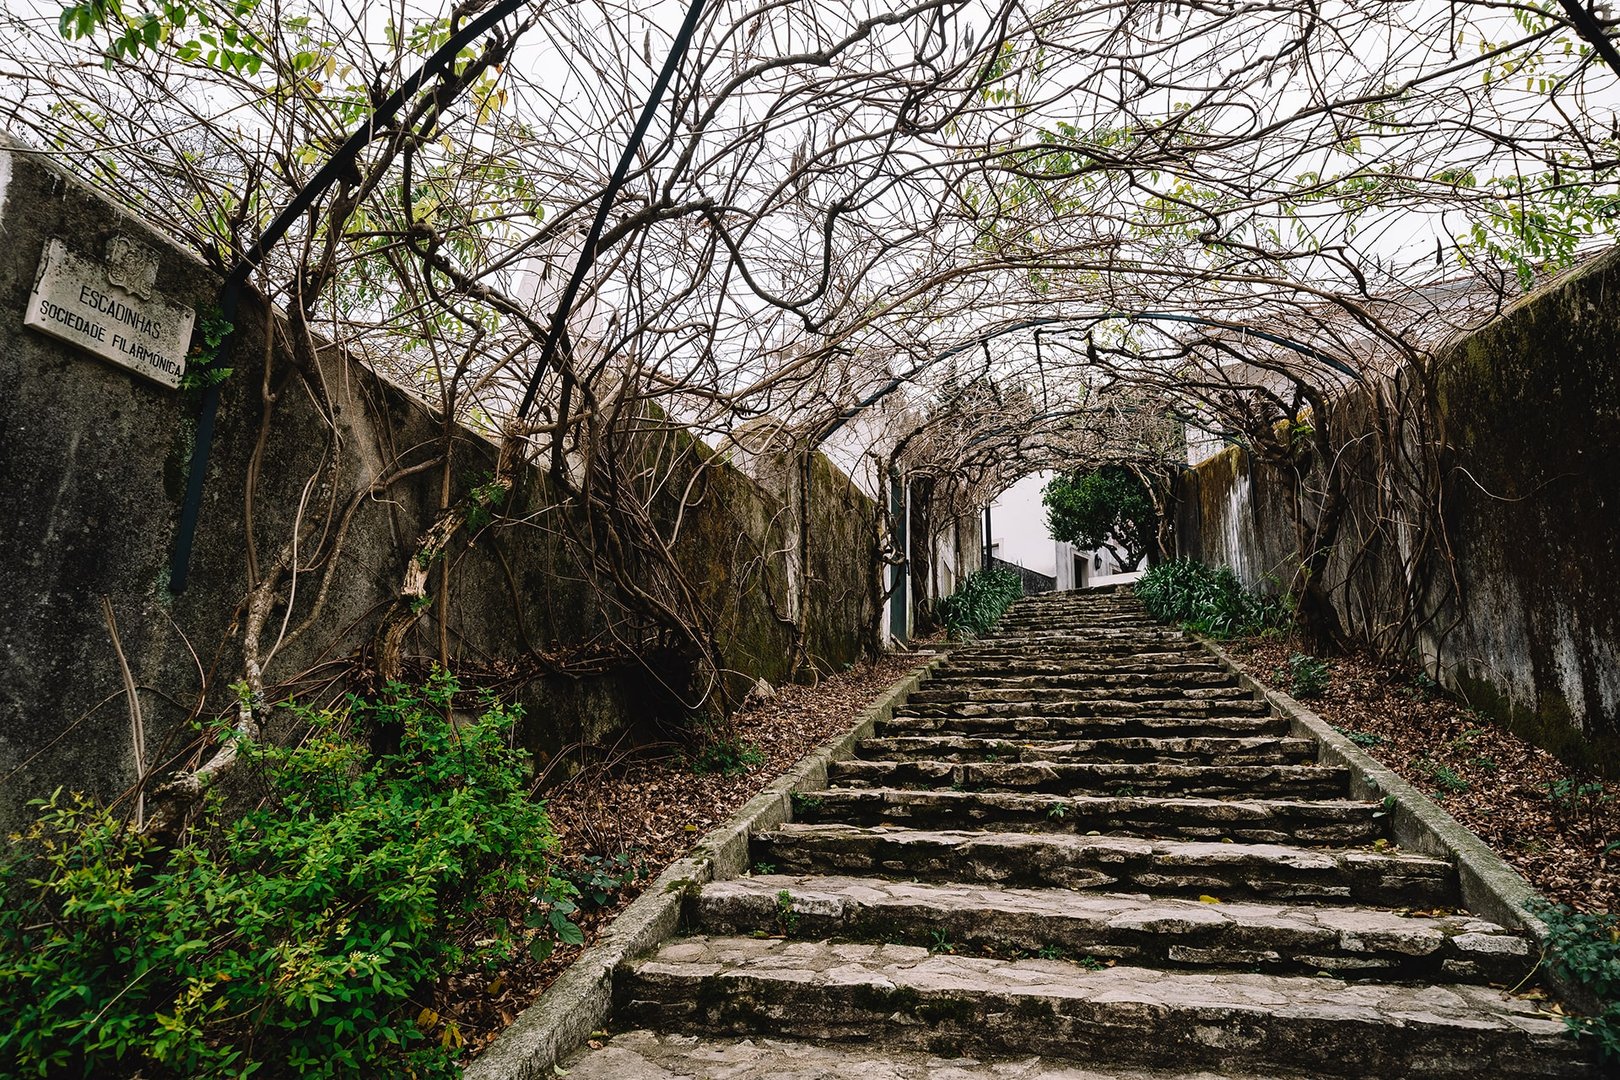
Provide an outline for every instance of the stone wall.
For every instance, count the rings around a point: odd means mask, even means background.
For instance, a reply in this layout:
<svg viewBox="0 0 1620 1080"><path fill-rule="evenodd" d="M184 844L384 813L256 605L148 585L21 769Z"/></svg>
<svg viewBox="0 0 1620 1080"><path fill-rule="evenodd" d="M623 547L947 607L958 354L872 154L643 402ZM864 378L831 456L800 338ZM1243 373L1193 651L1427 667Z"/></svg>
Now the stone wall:
<svg viewBox="0 0 1620 1080"><path fill-rule="evenodd" d="M1447 548L1420 564L1430 584L1429 622L1397 644L1466 701L1570 761L1620 776L1620 300L1620 253L1610 253L1522 301L1495 323L1444 351L1436 360L1434 414L1428 428L1445 440L1438 468ZM1184 473L1179 485L1178 544L1182 552L1210 563L1231 565L1247 582L1264 585L1269 574L1286 582L1297 559L1287 485L1235 447ZM1402 585L1401 531L1388 529L1377 544L1343 543L1328 573L1336 609L1353 635L1370 641L1386 631ZM1333 403L1340 466L1351 476L1352 520L1367 522L1381 516L1374 502L1389 483L1357 436L1367 430L1369 402L1357 396Z"/></svg>
<svg viewBox="0 0 1620 1080"><path fill-rule="evenodd" d="M1019 575L1023 589L1023 595L1030 596L1054 591L1056 587L1056 579L1052 576L1028 569L1018 564L1009 562L992 556L991 563L996 568L1010 570Z"/></svg>
<svg viewBox="0 0 1620 1080"><path fill-rule="evenodd" d="M230 682L239 678L250 543L260 568L271 564L299 521L352 505L335 566L302 566L290 613L278 606L268 619L266 684L316 697L367 663L367 646L421 533L436 517L445 483L457 496L492 474L496 448L332 347L321 350L316 370L300 371L276 348L265 372L265 316L248 304L234 340L234 375L225 383L189 587L177 596L168 587L168 565L195 434L199 392L169 389L21 325L42 251L53 236L86 258L101 258L114 236L135 238L158 254L157 288L187 304L205 306L217 292L217 278L143 225L123 216L36 156L0 149L0 371L0 495L6 554L0 565L0 618L6 629L0 667L0 830L17 824L26 801L63 786L111 798L136 780L130 712L102 601L113 611L145 723L147 770L160 770L195 741L189 718L214 716L231 704ZM548 768L628 729L644 734L685 719L685 711L623 646L646 644L646 630L586 579L565 537L557 493L538 470L523 477L500 518L432 577L434 600L409 643L412 654L448 659L524 704L527 740ZM807 538L799 544L797 505L731 466L691 436L654 422L637 450L659 458L670 480L654 512L669 526L680 516L675 553L711 617L733 688L790 678L795 655L824 670L837 669L877 646L875 506L819 455L811 460ZM663 671L655 654L653 672L675 686L685 677L677 657ZM395 483L373 484L417 466L428 466ZM322 538L305 534L306 554Z"/></svg>

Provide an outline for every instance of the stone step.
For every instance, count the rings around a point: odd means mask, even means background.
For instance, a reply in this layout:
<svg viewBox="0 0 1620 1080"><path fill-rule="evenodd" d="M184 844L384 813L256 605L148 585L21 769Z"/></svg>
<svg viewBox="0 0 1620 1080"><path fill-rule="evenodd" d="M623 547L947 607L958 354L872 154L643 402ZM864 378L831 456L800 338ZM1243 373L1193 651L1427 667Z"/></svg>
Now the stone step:
<svg viewBox="0 0 1620 1080"><path fill-rule="evenodd" d="M884 825L912 828L1092 834L1203 841L1346 847L1371 844L1387 835L1386 819L1380 803L1349 800L1233 799L1085 796L1078 797L1000 792L932 791L879 788L833 788L800 797L795 803L795 820L804 823L833 823L870 827Z"/></svg>
<svg viewBox="0 0 1620 1080"><path fill-rule="evenodd" d="M1091 613L1075 612L1046 616L1008 612L993 628L998 635L1022 632L1073 632L1091 634L1113 630L1161 631L1165 627L1140 612Z"/></svg>
<svg viewBox="0 0 1620 1080"><path fill-rule="evenodd" d="M1178 630L1144 627L1112 630L1079 630L1022 629L1005 633L997 631L961 648L966 653L985 648L1006 650L1018 647L1048 647L1079 651L1137 646L1195 651L1198 647L1186 634Z"/></svg>
<svg viewBox="0 0 1620 1080"><path fill-rule="evenodd" d="M1258 702L1251 692L1240 686L1229 684L1190 686L1173 685L1113 685L1089 682L1077 686L1051 685L1042 682L1031 685L938 685L931 680L908 696L907 704L914 707L954 704L1014 703L1047 705L1052 704L1107 702L1150 704L1192 702Z"/></svg>
<svg viewBox="0 0 1620 1080"><path fill-rule="evenodd" d="M1269 715L1267 703L1251 699L1204 699L1187 697L1182 699L1149 701L1125 701L1102 698L1090 700L1018 701L962 701L940 702L908 700L896 710L901 715L974 717L978 716L1056 713L1073 716L1161 716L1184 715L1258 716Z"/></svg>
<svg viewBox="0 0 1620 1080"><path fill-rule="evenodd" d="M918 734L997 735L1012 737L1148 737L1251 736L1283 733L1289 729L1286 720L1269 714L1231 715L1126 715L1122 716L1021 714L1006 712L965 716L908 714L903 708L895 716L876 722L875 729L879 736Z"/></svg>
<svg viewBox="0 0 1620 1080"><path fill-rule="evenodd" d="M621 1023L721 1035L755 1035L832 1042L870 1042L915 1049L1044 1055L1151 1067L1243 1069L1281 1065L1322 1075L1427 1080L1570 1078L1590 1075L1585 1050L1567 1034L1561 1018L1540 1014L1534 1003L1472 985L1408 986L1313 977L1223 972L1168 972L1123 965L1095 970L1059 960L1008 960L940 954L915 946L722 937L676 939L646 958L626 965L615 980L616 1013Z"/></svg>
<svg viewBox="0 0 1620 1080"><path fill-rule="evenodd" d="M1109 762L1186 761L1208 764L1300 763L1316 758L1316 747L1310 739L1271 736L1249 737L1199 737L1012 740L969 736L905 736L862 740L856 747L857 756L868 759L950 761L958 762L1105 761Z"/></svg>
<svg viewBox="0 0 1620 1080"><path fill-rule="evenodd" d="M924 688L930 690L970 693L987 690L1039 689L1046 690L1086 689L1179 691L1195 688L1238 688L1236 677L1227 672L1208 670L1151 672L1140 670L1026 674L1001 671L985 671L969 674L947 669L933 673Z"/></svg>
<svg viewBox="0 0 1620 1080"><path fill-rule="evenodd" d="M1182 634L1138 631L1106 633L1027 633L998 635L981 639L974 645L961 648L955 651L967 656L976 656L1018 653L1038 657L1045 653L1077 658L1178 652L1193 655L1201 650Z"/></svg>
<svg viewBox="0 0 1620 1080"><path fill-rule="evenodd" d="M829 781L845 787L882 786L1042 792L1057 794L1292 796L1329 798L1342 797L1348 790L1349 770L1343 767L1312 765L1210 765L1163 762L1137 763L1092 763L1039 761L963 763L939 761L849 759L829 765Z"/></svg>
<svg viewBox="0 0 1620 1080"><path fill-rule="evenodd" d="M1106 633L1163 633L1163 623L1154 622L1140 613L1135 615L1089 615L1085 614L1055 615L1048 620L1036 615L1004 615L995 626L995 634L998 638L1026 633L1072 633L1085 636L1102 635Z"/></svg>
<svg viewBox="0 0 1620 1080"><path fill-rule="evenodd" d="M1172 658L1159 661L1133 661L1127 665L1112 661L1078 660L1071 662L1056 660L1038 661L1034 660L983 662L952 658L936 668L930 682L958 678L1005 675L1038 677L1131 674L1176 676L1183 673L1228 676L1227 672L1212 660L1207 661L1194 658L1178 659Z"/></svg>
<svg viewBox="0 0 1620 1080"><path fill-rule="evenodd" d="M958 830L930 830L791 823L753 838L752 859L791 874L840 873L933 881L1079 889L1148 890L1161 895L1212 896L1220 900L1265 899L1423 908L1452 907L1457 903L1456 873L1448 861L1398 852L1061 834Z"/></svg>
<svg viewBox="0 0 1620 1080"><path fill-rule="evenodd" d="M860 1043L845 1045L767 1037L705 1037L637 1029L619 1033L598 1047L588 1047L565 1060L559 1074L574 1080L843 1080L850 1077L865 1080L1308 1080L1302 1075L1268 1070L1263 1074L1174 1070L1122 1069L1116 1066L1097 1069L1067 1061L1024 1054L984 1059L964 1056L945 1046L940 1054Z"/></svg>
<svg viewBox="0 0 1620 1080"><path fill-rule="evenodd" d="M1179 643L1109 648L1088 648L1076 643L1057 643L1051 647L1021 646L1004 646L992 641L973 647L960 647L949 654L952 663L1001 665L1024 663L1035 664L1109 665L1118 668L1138 664L1169 664L1207 660L1209 655L1204 649Z"/></svg>
<svg viewBox="0 0 1620 1080"><path fill-rule="evenodd" d="M1533 970L1538 952L1528 936L1464 914L1419 917L1363 907L1318 907L1244 903L1209 904L1194 900L1053 889L1008 889L970 885L893 882L880 879L767 874L706 885L687 905L687 926L711 935L785 934L790 937L912 944L964 954L1106 961L1167 968L1246 968L1281 974L1327 972L1354 979L1519 983Z"/></svg>

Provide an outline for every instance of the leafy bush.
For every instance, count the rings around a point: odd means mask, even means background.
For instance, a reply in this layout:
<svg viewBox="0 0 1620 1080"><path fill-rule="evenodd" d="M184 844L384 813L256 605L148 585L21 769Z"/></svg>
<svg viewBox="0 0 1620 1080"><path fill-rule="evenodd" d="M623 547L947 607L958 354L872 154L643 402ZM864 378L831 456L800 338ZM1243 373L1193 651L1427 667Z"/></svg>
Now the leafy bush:
<svg viewBox="0 0 1620 1080"><path fill-rule="evenodd" d="M1322 660L1302 653L1292 653L1276 676L1287 683L1291 696L1302 700L1322 697L1329 685L1331 674L1330 664Z"/></svg>
<svg viewBox="0 0 1620 1080"><path fill-rule="evenodd" d="M693 759L691 766L693 772L699 775L718 774L729 777L741 775L764 763L764 757L758 747L735 736L717 738L705 745Z"/></svg>
<svg viewBox="0 0 1620 1080"><path fill-rule="evenodd" d="M956 592L939 604L939 613L951 637L956 638L981 636L988 631L1013 603L1023 595L1022 579L1018 573L1004 567L994 567L971 574Z"/></svg>
<svg viewBox="0 0 1620 1080"><path fill-rule="evenodd" d="M85 800L57 793L0 864L0 1073L9 1076L179 1077L264 1076L450 1076L459 1033L450 1027L432 1042L416 1022L422 991L465 962L506 956L516 947L498 927L469 954L457 941L479 936L454 932L492 895L520 897L548 864L556 842L542 807L527 797L526 756L509 744L516 713L489 701L481 719L457 728L444 718L457 686L441 673L419 692L395 684L378 703L353 699L338 713L292 707L309 734L293 749L241 740L244 765L263 773L271 797L233 821L211 800L191 841L168 849ZM376 757L349 734L355 718L397 733L399 750Z"/></svg>
<svg viewBox="0 0 1620 1080"><path fill-rule="evenodd" d="M1134 590L1150 614L1159 621L1180 623L1193 630L1220 638L1251 635L1286 623L1288 610L1285 602L1262 596L1245 588L1229 568L1212 569L1189 558L1164 562L1148 570L1134 586Z"/></svg>
<svg viewBox="0 0 1620 1080"><path fill-rule="evenodd" d="M1131 469L1118 465L1106 465L1094 471L1057 475L1044 488L1042 497L1052 538L1086 549L1108 548L1125 569L1134 568L1146 553L1155 549L1158 517L1148 489Z"/></svg>
<svg viewBox="0 0 1620 1080"><path fill-rule="evenodd" d="M1604 1062L1611 1065L1620 1064L1620 915L1578 913L1565 905L1536 900L1529 910L1547 926L1546 961L1553 971L1590 995L1597 1002L1598 1012L1588 1016L1566 1016L1565 1021L1572 1032L1595 1042Z"/></svg>

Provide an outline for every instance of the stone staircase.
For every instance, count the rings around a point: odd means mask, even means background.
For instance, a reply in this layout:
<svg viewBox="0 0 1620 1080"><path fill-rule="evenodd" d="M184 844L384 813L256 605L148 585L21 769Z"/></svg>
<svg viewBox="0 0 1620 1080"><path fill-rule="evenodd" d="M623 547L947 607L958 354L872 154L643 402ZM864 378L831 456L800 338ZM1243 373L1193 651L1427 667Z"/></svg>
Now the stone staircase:
<svg viewBox="0 0 1620 1080"><path fill-rule="evenodd" d="M1350 800L1346 770L1318 765L1313 742L1296 737L1194 640L1150 621L1127 591L1057 594L1020 601L990 637L960 648L848 760L833 766L827 790L796 798L792 823L753 838L754 876L707 885L687 904L687 933L620 971L615 984L615 1039L567 1064L573 1080L673 1077L1101 1077L1298 1076L1447 1078L1596 1076L1559 1018L1503 991L1533 970L1537 952L1525 936L1461 912L1454 865L1390 847L1380 804Z"/></svg>

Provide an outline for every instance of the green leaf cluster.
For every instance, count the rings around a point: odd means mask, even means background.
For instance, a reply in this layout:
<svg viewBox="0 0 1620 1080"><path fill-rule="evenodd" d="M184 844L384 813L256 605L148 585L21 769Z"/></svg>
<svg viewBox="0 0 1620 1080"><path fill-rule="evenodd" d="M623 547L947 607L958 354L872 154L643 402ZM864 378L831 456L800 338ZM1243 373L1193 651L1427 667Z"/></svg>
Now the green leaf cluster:
<svg viewBox="0 0 1620 1080"><path fill-rule="evenodd" d="M1326 692L1331 680L1331 669L1327 661L1302 653L1296 652L1291 654L1275 675L1286 683L1290 694L1297 699L1305 700L1319 698Z"/></svg>
<svg viewBox="0 0 1620 1080"><path fill-rule="evenodd" d="M1528 905L1530 912L1544 923L1548 932L1544 942L1545 960L1553 971L1587 993L1596 1002L1596 1011L1590 1015L1565 1017L1565 1022L1572 1032L1594 1043L1604 1063L1609 1066L1620 1064L1620 916L1612 914L1589 914L1576 912L1566 905L1549 903L1538 899Z"/></svg>
<svg viewBox="0 0 1620 1080"><path fill-rule="evenodd" d="M1162 622L1180 623L1192 630L1219 638L1246 636L1286 625L1289 615L1288 601L1263 596L1247 589L1228 567L1214 569L1190 559L1178 559L1165 562L1148 570L1134 585L1134 591L1151 615Z"/></svg>
<svg viewBox="0 0 1620 1080"><path fill-rule="evenodd" d="M441 673L419 690L392 684L376 702L353 698L339 711L288 706L307 734L290 749L241 738L237 752L267 783L268 798L231 821L212 800L190 841L168 848L79 796L53 796L0 863L0 1075L23 1077L450 1076L457 1040L433 1040L417 1025L421 995L435 980L469 962L511 955L504 924L464 932L494 896L523 896L550 861L556 843L543 807L527 797L527 756L511 746L517 711L486 700L480 718L457 726L447 718L457 685ZM376 756L352 734L358 721L398 742L398 750Z"/></svg>
<svg viewBox="0 0 1620 1080"><path fill-rule="evenodd" d="M763 753L755 745L733 736L712 738L693 758L691 766L693 772L698 775L717 774L729 777L742 775L764 763Z"/></svg>
<svg viewBox="0 0 1620 1080"><path fill-rule="evenodd" d="M223 313L216 307L211 307L203 316L199 325L199 341L194 343L186 358L185 371L179 384L184 389L199 389L224 382L235 372L233 368L222 366L218 363L222 346L233 330L233 325L223 317Z"/></svg>
<svg viewBox="0 0 1620 1080"><path fill-rule="evenodd" d="M994 567L971 574L957 592L940 603L938 613L952 638L967 638L981 636L989 630L1013 602L1023 595L1022 581L1018 573L1004 567Z"/></svg>
<svg viewBox="0 0 1620 1080"><path fill-rule="evenodd" d="M1158 517L1149 493L1140 479L1125 466L1107 465L1089 472L1059 474L1046 485L1042 497L1052 538L1086 549L1109 548L1126 568L1134 568L1155 544Z"/></svg>

